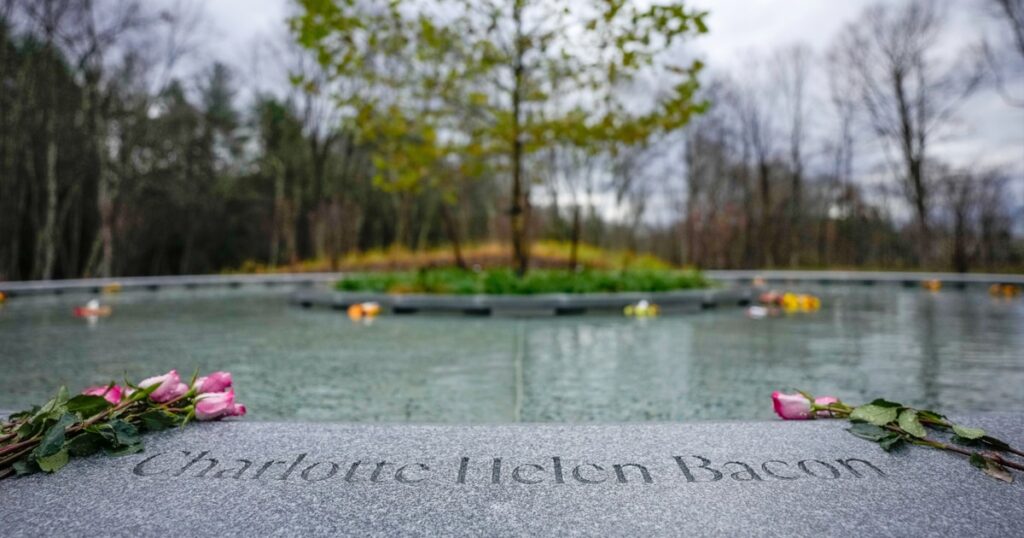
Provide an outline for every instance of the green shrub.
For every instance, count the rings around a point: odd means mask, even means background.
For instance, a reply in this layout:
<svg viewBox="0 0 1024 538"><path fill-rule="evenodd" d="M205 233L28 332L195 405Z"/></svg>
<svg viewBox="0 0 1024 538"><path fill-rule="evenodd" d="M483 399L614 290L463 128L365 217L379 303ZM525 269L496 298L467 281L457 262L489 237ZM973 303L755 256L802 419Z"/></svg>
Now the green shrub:
<svg viewBox="0 0 1024 538"><path fill-rule="evenodd" d="M643 292L655 292L708 287L708 282L699 272L686 270L652 269L634 269L618 271L589 269L577 272L562 270L539 269L531 271L524 278L517 277L512 270L503 268L478 271L449 269L428 269L412 272L367 273L349 275L337 283L337 290L388 293L473 294L517 295L552 293L593 293L638 291Z"/></svg>

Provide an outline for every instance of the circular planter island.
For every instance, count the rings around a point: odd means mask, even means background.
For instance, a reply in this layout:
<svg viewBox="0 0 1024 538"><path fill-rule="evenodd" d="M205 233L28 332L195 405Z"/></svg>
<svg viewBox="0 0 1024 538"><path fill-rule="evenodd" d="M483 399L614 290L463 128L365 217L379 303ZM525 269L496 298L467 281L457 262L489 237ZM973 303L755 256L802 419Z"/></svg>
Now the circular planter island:
<svg viewBox="0 0 1024 538"><path fill-rule="evenodd" d="M757 289L750 287L733 287L659 292L582 293L535 294L523 295L399 294L313 290L298 290L290 296L291 303L306 308L318 307L344 311L353 305L370 302L379 304L383 312L395 314L454 314L469 315L544 316L621 313L625 307L644 301L657 305L662 313L683 313L724 306L747 306L756 298Z"/></svg>

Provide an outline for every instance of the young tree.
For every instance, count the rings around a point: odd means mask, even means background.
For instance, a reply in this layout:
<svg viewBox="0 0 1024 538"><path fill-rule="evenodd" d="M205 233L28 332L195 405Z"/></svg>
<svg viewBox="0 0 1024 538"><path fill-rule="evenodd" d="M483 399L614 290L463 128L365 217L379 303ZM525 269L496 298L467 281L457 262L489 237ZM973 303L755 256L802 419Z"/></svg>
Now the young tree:
<svg viewBox="0 0 1024 538"><path fill-rule="evenodd" d="M388 79L387 67L399 63L393 51L404 51L406 56L431 65L430 58L408 53L433 50L431 39L456 40L466 52L455 69L458 85L476 90L465 94L479 111L471 115L484 126L479 130L445 118L442 122L461 132L477 132L483 146L496 152L496 167L506 170L511 179L509 216L514 265L520 275L529 267L528 221L531 191L527 163L551 142L553 134L571 124L596 143L639 144L656 131L678 128L701 108L692 99L700 63L672 64L665 56L682 38L706 31L702 13L690 11L677 3L640 6L621 0L596 0L584 3L565 0L443 0L422 4L395 2L376 11L353 0L334 2L300 0L303 13L293 21L300 43L314 50L320 60L340 76L373 61L383 52L386 59L375 64L372 77L395 85L397 78ZM639 74L655 70L671 82L671 88L656 94L644 108L621 97L623 89L637 84ZM402 32L403 20L411 19L428 28L447 28L449 35L437 38L437 31ZM555 105L552 95L556 89L574 97L575 106ZM400 87L391 89L388 97L407 97Z"/></svg>

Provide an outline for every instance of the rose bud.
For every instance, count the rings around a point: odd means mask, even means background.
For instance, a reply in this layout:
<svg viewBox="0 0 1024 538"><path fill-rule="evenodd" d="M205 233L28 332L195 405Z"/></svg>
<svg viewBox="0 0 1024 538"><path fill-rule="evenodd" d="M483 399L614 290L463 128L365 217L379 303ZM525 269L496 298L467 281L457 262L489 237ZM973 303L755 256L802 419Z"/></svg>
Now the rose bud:
<svg viewBox="0 0 1024 538"><path fill-rule="evenodd" d="M785 394L775 390L772 394L773 405L775 411L782 419L789 420L804 420L812 418L811 411L811 401L800 394Z"/></svg>
<svg viewBox="0 0 1024 538"><path fill-rule="evenodd" d="M172 370L166 374L148 378L139 383L139 388L146 388L158 384L160 385L150 394L150 398L155 402L161 403L174 400L187 393L189 389L187 385L181 382L179 375L176 370Z"/></svg>
<svg viewBox="0 0 1024 538"><path fill-rule="evenodd" d="M101 396L111 404L115 405L119 403L122 397L122 388L116 385L110 386L95 386L87 388L81 393L84 395Z"/></svg>
<svg viewBox="0 0 1024 538"><path fill-rule="evenodd" d="M224 417L237 416L242 416L246 413L246 409L244 405L234 403L234 391L229 388L226 392L206 393L198 395L195 407L195 415L198 421L206 421L217 420Z"/></svg>
<svg viewBox="0 0 1024 538"><path fill-rule="evenodd" d="M199 394L217 392L222 392L232 386L232 377L230 372L225 372L219 371L210 374L210 375L197 378L193 386Z"/></svg>
<svg viewBox="0 0 1024 538"><path fill-rule="evenodd" d="M839 403L840 401L839 399L833 396L823 396L815 398L814 404L820 406L824 406L832 404ZM829 417L833 416L832 412L827 410L820 410L816 412L818 417Z"/></svg>

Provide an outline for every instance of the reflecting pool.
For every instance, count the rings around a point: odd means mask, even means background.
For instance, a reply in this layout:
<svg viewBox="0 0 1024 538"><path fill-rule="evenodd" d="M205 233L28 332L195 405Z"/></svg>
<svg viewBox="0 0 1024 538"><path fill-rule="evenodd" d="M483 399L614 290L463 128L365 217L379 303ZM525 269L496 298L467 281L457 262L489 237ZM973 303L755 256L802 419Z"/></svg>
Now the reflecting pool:
<svg viewBox="0 0 1024 538"><path fill-rule="evenodd" d="M374 422L594 422L772 418L770 391L795 387L856 402L880 396L951 412L1006 410L1024 413L1024 300L995 300L981 290L929 292L886 285L855 287L799 287L822 296L824 306L820 312L750 320L739 307L641 320L604 316L523 319L460 317L384 316L369 324L354 324L340 312L290 306L284 291L242 288L237 290L133 292L103 298L113 306L113 315L92 324L71 315L72 308L88 298L81 295L17 298L0 307L0 409L15 410L43 401L62 383L74 390L126 376L135 379L177 368L185 377L195 370L229 369L235 376L238 398L248 406L251 419Z"/></svg>

